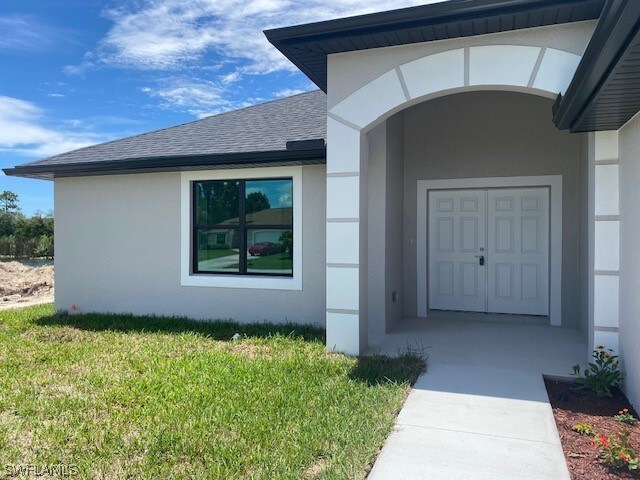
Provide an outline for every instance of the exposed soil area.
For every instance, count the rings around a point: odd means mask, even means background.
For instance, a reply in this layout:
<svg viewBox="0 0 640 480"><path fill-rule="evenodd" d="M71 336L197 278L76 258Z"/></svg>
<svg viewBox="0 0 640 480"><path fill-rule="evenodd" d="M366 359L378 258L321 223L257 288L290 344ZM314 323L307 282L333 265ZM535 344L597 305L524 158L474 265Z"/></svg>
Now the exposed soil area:
<svg viewBox="0 0 640 480"><path fill-rule="evenodd" d="M52 302L54 291L54 269L52 261L0 261L0 310L2 309L32 305L40 303Z"/></svg>
<svg viewBox="0 0 640 480"><path fill-rule="evenodd" d="M626 407L634 417L638 418L637 414L630 405L626 397L620 390L616 389L612 398L599 396L588 390L576 389L572 384L550 381L545 381L568 466L573 480L603 480L626 479L640 479L640 472L636 471L609 469L601 460L598 447L592 444L592 436L582 435L572 430L573 426L580 423L586 423L591 426L596 435L604 434L615 438L620 431L624 430L631 433L629 440L636 452L640 452L640 422L630 425L618 422L613 417Z"/></svg>

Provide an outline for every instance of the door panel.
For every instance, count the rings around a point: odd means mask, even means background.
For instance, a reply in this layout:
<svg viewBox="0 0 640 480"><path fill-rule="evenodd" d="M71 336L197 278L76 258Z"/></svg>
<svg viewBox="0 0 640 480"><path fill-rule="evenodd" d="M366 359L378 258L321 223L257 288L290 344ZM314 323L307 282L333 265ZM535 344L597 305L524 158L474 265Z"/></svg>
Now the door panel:
<svg viewBox="0 0 640 480"><path fill-rule="evenodd" d="M431 191L429 196L429 304L431 309L471 311L486 312L486 267L479 265L480 248L484 248L486 240L486 190L461 190L459 191Z"/></svg>
<svg viewBox="0 0 640 480"><path fill-rule="evenodd" d="M529 188L527 189L502 189L488 190L488 238L487 247L488 295L488 311L494 313L504 313L538 315L548 315L549 263L549 188Z"/></svg>

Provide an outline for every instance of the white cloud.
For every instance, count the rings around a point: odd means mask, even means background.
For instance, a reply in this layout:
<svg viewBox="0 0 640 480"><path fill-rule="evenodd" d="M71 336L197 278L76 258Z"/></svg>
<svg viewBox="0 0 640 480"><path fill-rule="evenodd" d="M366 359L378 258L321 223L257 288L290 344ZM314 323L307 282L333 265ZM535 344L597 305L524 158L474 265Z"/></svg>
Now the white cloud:
<svg viewBox="0 0 640 480"><path fill-rule="evenodd" d="M20 15L0 15L0 31L3 33L0 36L0 50L19 52L26 51L30 52L35 51L43 51L51 49L57 41L62 40L65 36L68 40L68 33L63 36L61 32L45 24L30 16Z"/></svg>
<svg viewBox="0 0 640 480"><path fill-rule="evenodd" d="M62 72L70 76L79 76L83 75L88 70L92 68L96 65L93 59L95 55L91 52L85 52L83 57L83 61L79 64L75 65L67 65L63 67Z"/></svg>
<svg viewBox="0 0 640 480"><path fill-rule="evenodd" d="M72 150L107 140L105 136L90 132L74 130L70 131L46 126L45 112L34 103L10 97L0 96L0 151L11 151L38 157L42 157Z"/></svg>
<svg viewBox="0 0 640 480"><path fill-rule="evenodd" d="M183 110L199 117L222 112L253 103L255 99L243 103L227 99L233 92L230 85L248 86L251 81L247 75L261 75L283 71L293 72L297 69L268 42L263 33L265 29L430 3L435 0L335 0L329 3L324 0L138 0L117 8L105 9L102 15L114 24L94 50L87 53L78 65L68 65L63 70L70 75L81 75L88 69L99 66L121 67L163 73L172 77L142 88L143 92L161 101L161 107ZM298 86L273 93L276 98L303 92ZM206 71L206 79L197 78Z"/></svg>
<svg viewBox="0 0 640 480"><path fill-rule="evenodd" d="M229 73L222 76L220 80L224 84L231 84L239 81L243 78L242 77L241 73L237 71L234 71Z"/></svg>
<svg viewBox="0 0 640 480"><path fill-rule="evenodd" d="M56 93L50 93L46 96L53 98L62 98L66 96L64 94Z"/></svg>
<svg viewBox="0 0 640 480"><path fill-rule="evenodd" d="M290 96L297 95L303 93L308 90L299 89L295 89L287 88L274 93L274 96L278 98L282 98Z"/></svg>
<svg viewBox="0 0 640 480"><path fill-rule="evenodd" d="M194 78L176 77L165 79L159 82L159 86L155 88L149 87L141 88L144 93L161 100L161 108L185 110L189 113L200 118L206 116L212 115L249 105L247 102L234 102L225 98L226 89L221 85L211 81Z"/></svg>
<svg viewBox="0 0 640 480"><path fill-rule="evenodd" d="M422 0L337 0L328 3L324 0L194 0L187 2L183 0L142 0L133 6L106 10L103 15L114 23L96 51L100 60L109 64L148 70L171 70L199 62L206 53L216 53L224 60L241 61L240 72L260 74L283 70L296 70L293 65L268 43L262 32L265 29L387 10L433 2Z"/></svg>

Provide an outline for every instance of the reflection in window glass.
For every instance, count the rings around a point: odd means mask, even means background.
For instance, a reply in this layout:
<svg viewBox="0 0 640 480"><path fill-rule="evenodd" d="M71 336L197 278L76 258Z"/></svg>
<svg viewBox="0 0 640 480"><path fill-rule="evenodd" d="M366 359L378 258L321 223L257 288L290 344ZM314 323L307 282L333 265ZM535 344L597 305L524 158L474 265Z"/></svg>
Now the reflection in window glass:
<svg viewBox="0 0 640 480"><path fill-rule="evenodd" d="M202 181L194 183L195 209L195 221L197 226L210 226L225 223L231 225L238 225L239 219L239 181Z"/></svg>
<svg viewBox="0 0 640 480"><path fill-rule="evenodd" d="M253 273L272 274L291 274L293 271L293 237L291 229L256 228L247 230L248 250L249 256L247 260L247 272Z"/></svg>
<svg viewBox="0 0 640 480"><path fill-rule="evenodd" d="M249 225L253 224L266 225L291 225L293 220L292 183L291 179L284 179L282 180L263 180L247 181L245 194L246 202L246 223Z"/></svg>
<svg viewBox="0 0 640 480"><path fill-rule="evenodd" d="M240 237L238 229L222 229L215 228L211 229L199 229L197 235L197 270L203 272L231 273L235 273L239 272L239 263Z"/></svg>

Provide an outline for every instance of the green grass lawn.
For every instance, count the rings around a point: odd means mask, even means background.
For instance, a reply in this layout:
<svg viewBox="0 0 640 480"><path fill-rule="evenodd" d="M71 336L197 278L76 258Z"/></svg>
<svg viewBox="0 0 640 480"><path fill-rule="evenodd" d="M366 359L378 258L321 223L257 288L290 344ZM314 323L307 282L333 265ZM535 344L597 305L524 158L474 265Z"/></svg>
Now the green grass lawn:
<svg viewBox="0 0 640 480"><path fill-rule="evenodd" d="M283 252L265 256L253 257L248 257L247 264L248 268L264 270L291 270L293 267L293 263L292 259L287 252Z"/></svg>
<svg viewBox="0 0 640 480"><path fill-rule="evenodd" d="M55 316L51 305L0 312L0 469L6 464L71 464L77 466L80 478L129 478L298 479L311 478L344 479L363 478L389 433L411 385L425 364L418 354L408 354L400 358L368 357L357 359L325 352L323 331L309 327L261 325L240 326L229 322L199 323L181 319L104 315ZM236 331L243 336L238 342L229 341Z"/></svg>
<svg viewBox="0 0 640 480"><path fill-rule="evenodd" d="M256 257L248 256L247 259L247 266L249 269L264 270L286 270L291 271L293 267L293 261L289 254L285 252L275 254L262 256L254 256ZM239 265L235 264L224 267L228 269L238 269Z"/></svg>

